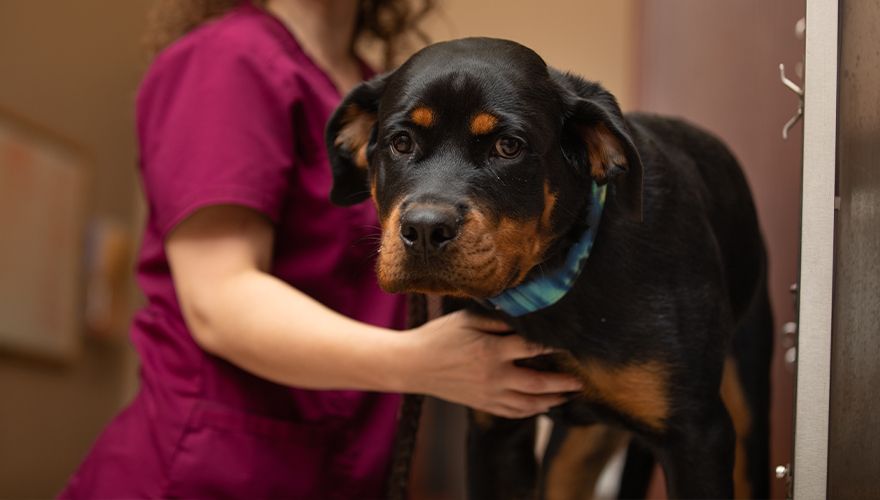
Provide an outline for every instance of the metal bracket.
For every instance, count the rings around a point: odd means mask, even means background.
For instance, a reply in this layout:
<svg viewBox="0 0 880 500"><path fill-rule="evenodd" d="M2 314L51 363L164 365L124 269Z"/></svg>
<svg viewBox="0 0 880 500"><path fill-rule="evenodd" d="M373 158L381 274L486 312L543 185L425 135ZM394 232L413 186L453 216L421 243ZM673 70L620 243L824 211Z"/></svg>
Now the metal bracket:
<svg viewBox="0 0 880 500"><path fill-rule="evenodd" d="M775 469L775 477L780 480L785 480L786 484L786 499L791 500L793 497L792 485L793 481L793 472L789 463L785 465L778 465Z"/></svg>
<svg viewBox="0 0 880 500"><path fill-rule="evenodd" d="M804 90L790 79L786 77L785 72L784 64L780 64L779 66L781 82L789 89L798 96L798 106L795 115L784 125L782 133L783 139L787 140L789 130L803 117L804 111Z"/></svg>

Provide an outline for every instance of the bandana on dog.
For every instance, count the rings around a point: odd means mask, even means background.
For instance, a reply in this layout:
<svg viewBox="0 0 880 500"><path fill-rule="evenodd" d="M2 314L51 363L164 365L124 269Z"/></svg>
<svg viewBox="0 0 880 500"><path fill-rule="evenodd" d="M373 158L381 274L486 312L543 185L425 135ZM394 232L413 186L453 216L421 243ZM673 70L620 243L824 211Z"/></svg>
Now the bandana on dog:
<svg viewBox="0 0 880 500"><path fill-rule="evenodd" d="M560 269L550 274L540 276L503 292L497 296L486 299L495 309L500 310L512 316L517 317L543 309L556 303L569 291L581 272L591 252L605 202L606 186L600 186L592 182L592 201L588 216L588 227L581 237L569 251L564 264Z"/></svg>

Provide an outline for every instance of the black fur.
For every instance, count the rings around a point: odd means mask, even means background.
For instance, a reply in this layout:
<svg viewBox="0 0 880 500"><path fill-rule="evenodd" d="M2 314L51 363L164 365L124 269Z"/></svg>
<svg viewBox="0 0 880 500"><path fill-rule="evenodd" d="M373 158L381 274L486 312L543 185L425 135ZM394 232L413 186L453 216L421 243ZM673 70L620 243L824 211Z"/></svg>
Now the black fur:
<svg viewBox="0 0 880 500"><path fill-rule="evenodd" d="M398 258L404 277L382 284L392 291L425 291L470 297L478 301L447 301L447 309L462 307L502 317L528 340L568 350L583 366L598 362L614 368L656 363L664 367L668 411L660 428L613 404L578 398L550 412L557 426L587 425L598 420L631 430L663 466L671 497L720 498L733 496L734 430L719 393L725 357L734 358L751 416L747 464L753 497L767 497L768 379L772 322L766 288L766 255L748 185L735 159L721 142L705 132L682 121L642 114L622 114L613 96L599 85L549 68L535 52L509 41L475 38L432 45L414 56L398 70L358 87L346 99L328 126L327 139L335 180L333 200L344 204L363 200L372 183L380 216L385 222L395 209L404 212L413 204L447 207L458 215L456 230L468 231L462 222L477 211L489 220L540 221L546 205L545 186L553 193L552 237L526 278L558 267L572 243L584 230L592 180L610 185L594 248L574 288L561 300L549 308L516 318L483 307L478 282L489 282L449 271L460 235L433 258L405 253ZM530 446L535 422L496 419L490 428L473 426L470 437L470 488L473 498L516 498L532 494L538 480ZM376 113L368 150L369 169L354 167L351 153L336 145L342 111L351 103ZM618 155L611 154L601 177L591 165L596 143L583 139L599 129ZM527 149L513 160L493 156L493 141L506 136L522 139ZM467 131L468 119L483 110L499 118L490 134L476 135ZM428 127L415 126L407 113L420 104L434 112L435 123ZM416 144L412 154L394 153L392 139L405 132ZM538 368L559 369L556 359L544 359ZM512 266L511 281L522 270Z"/></svg>

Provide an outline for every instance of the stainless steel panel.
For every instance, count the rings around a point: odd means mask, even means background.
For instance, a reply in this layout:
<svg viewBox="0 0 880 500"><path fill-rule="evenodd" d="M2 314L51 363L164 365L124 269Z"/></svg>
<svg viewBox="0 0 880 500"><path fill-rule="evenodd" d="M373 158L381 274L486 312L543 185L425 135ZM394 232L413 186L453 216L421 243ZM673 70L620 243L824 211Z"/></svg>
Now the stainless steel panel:
<svg viewBox="0 0 880 500"><path fill-rule="evenodd" d="M880 335L880 34L880 0L842 0L840 4L840 45L838 147L838 187L840 206L836 227L834 305L833 309L828 498L877 498L880 473Z"/></svg>

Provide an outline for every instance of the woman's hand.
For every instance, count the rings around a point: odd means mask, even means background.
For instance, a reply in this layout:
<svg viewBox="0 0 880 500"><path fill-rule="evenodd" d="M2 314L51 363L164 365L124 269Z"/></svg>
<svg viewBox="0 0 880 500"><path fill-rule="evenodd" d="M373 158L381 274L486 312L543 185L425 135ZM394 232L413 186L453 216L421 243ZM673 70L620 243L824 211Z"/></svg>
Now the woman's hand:
<svg viewBox="0 0 880 500"><path fill-rule="evenodd" d="M501 321L478 317L463 310L436 319L404 334L412 342L409 357L400 360L404 367L403 392L424 393L506 418L523 418L543 413L567 400L563 393L581 390L583 385L572 375L539 371L516 366L513 361L555 352L552 349L529 343L518 335L508 334L511 328Z"/></svg>

